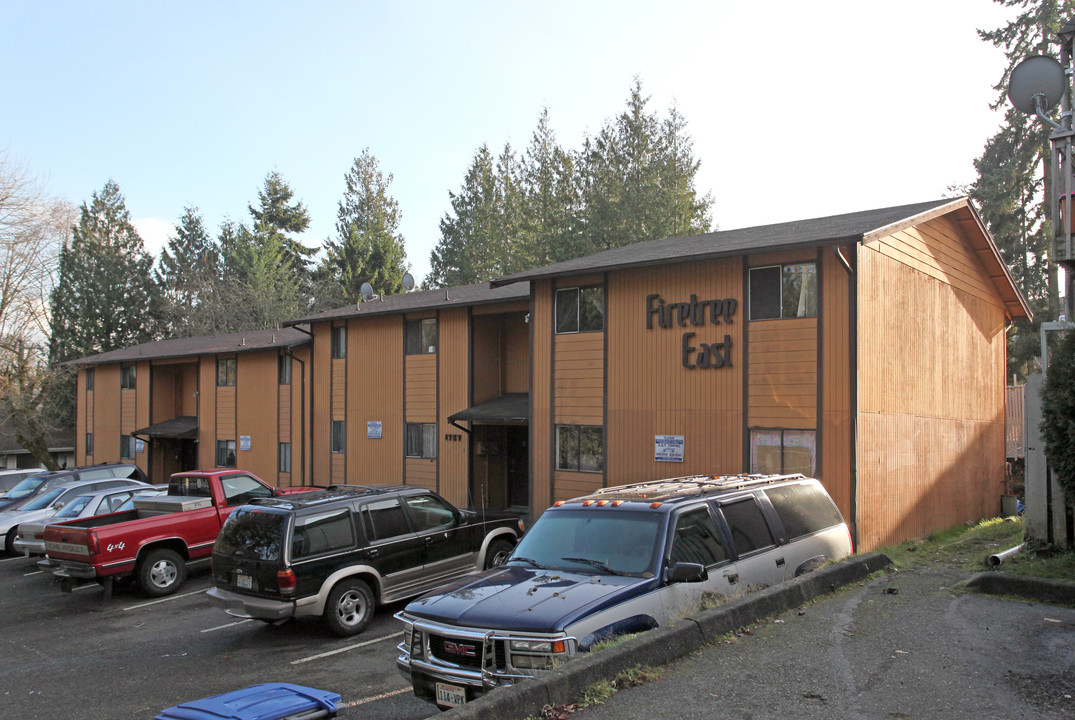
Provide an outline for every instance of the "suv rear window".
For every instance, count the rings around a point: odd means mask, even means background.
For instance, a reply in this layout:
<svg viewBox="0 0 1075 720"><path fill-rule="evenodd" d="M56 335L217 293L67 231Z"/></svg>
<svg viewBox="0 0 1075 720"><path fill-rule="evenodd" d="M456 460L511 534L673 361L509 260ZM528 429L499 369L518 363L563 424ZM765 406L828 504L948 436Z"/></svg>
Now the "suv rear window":
<svg viewBox="0 0 1075 720"><path fill-rule="evenodd" d="M765 490L788 535L789 541L839 524L843 521L834 503L820 486L809 483L800 483Z"/></svg>
<svg viewBox="0 0 1075 720"><path fill-rule="evenodd" d="M756 501L752 495L744 499L721 505L721 510L728 525L737 552L741 556L775 544L768 526Z"/></svg>
<svg viewBox="0 0 1075 720"><path fill-rule="evenodd" d="M225 555L271 561L279 560L281 556L282 543L287 524L287 515L283 513L270 512L260 509L250 509L240 508L231 514L221 530L216 541L215 551Z"/></svg>

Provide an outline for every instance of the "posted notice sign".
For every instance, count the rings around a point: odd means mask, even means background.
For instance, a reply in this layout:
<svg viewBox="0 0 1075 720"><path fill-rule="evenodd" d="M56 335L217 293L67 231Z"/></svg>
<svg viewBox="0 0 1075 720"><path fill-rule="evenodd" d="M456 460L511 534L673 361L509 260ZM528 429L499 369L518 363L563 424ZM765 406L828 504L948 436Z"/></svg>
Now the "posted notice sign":
<svg viewBox="0 0 1075 720"><path fill-rule="evenodd" d="M655 435L655 445L654 460L657 462L683 462L684 456L684 436L680 435Z"/></svg>
<svg viewBox="0 0 1075 720"><path fill-rule="evenodd" d="M382 421L367 421L367 439L382 439Z"/></svg>

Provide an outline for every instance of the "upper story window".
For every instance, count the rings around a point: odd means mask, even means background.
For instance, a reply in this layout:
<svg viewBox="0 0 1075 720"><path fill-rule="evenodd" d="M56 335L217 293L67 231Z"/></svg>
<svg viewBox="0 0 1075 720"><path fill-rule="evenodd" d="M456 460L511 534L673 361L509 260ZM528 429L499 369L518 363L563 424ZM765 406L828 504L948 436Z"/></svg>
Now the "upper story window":
<svg viewBox="0 0 1075 720"><path fill-rule="evenodd" d="M424 354L437 352L438 336L437 318L427 318L422 320L408 321L405 326L405 354Z"/></svg>
<svg viewBox="0 0 1075 720"><path fill-rule="evenodd" d="M281 385L291 385L291 355L280 355L278 359L278 383Z"/></svg>
<svg viewBox="0 0 1075 720"><path fill-rule="evenodd" d="M217 381L216 383L218 387L235 386L237 375L237 358L217 359Z"/></svg>
<svg viewBox="0 0 1075 720"><path fill-rule="evenodd" d="M133 365L125 365L121 366L120 375L121 389L136 389L136 366L132 364Z"/></svg>
<svg viewBox="0 0 1075 720"><path fill-rule="evenodd" d="M817 317L817 276L815 263L801 263L753 268L749 270L749 315L751 320L813 317Z"/></svg>
<svg viewBox="0 0 1075 720"><path fill-rule="evenodd" d="M85 388L88 393L94 390L94 368L88 368L85 372Z"/></svg>
<svg viewBox="0 0 1075 720"><path fill-rule="evenodd" d="M346 326L338 326L332 328L332 335L331 358L338 359L346 358Z"/></svg>
<svg viewBox="0 0 1075 720"><path fill-rule="evenodd" d="M556 333L594 332L604 330L604 288L599 286L561 289L556 291Z"/></svg>

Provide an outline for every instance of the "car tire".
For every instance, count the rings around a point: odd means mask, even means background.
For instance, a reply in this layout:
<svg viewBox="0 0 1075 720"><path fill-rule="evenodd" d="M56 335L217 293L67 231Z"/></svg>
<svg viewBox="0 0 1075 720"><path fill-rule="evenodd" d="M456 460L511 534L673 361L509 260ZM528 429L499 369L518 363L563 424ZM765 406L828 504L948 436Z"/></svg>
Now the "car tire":
<svg viewBox="0 0 1075 720"><path fill-rule="evenodd" d="M323 616L330 630L338 636L347 637L361 633L371 622L377 604L372 591L367 583L357 578L349 578L341 581L334 586L328 596Z"/></svg>
<svg viewBox="0 0 1075 720"><path fill-rule="evenodd" d="M484 569L490 569L502 565L505 560L510 556L514 546L506 540L500 539L496 539L491 542L487 550Z"/></svg>
<svg viewBox="0 0 1075 720"><path fill-rule="evenodd" d="M162 597L172 594L182 585L186 575L186 565L182 557L175 551L165 548L160 548L149 552L139 563L136 570L136 579L139 586L144 593L151 597Z"/></svg>
<svg viewBox="0 0 1075 720"><path fill-rule="evenodd" d="M16 525L9 529L5 538L5 553L10 556L15 556L15 551L13 545L17 534L18 526Z"/></svg>

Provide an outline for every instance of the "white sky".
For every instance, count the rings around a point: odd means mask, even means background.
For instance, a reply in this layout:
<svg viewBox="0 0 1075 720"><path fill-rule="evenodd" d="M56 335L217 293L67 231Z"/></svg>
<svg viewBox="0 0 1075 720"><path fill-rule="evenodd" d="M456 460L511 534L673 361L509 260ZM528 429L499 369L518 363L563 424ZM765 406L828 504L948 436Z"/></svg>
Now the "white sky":
<svg viewBox="0 0 1075 720"><path fill-rule="evenodd" d="M714 219L722 230L935 199L974 179L973 163L1002 119L988 109L1005 63L1001 52L977 38L976 29L996 29L1013 13L988 0L903 0L897 4L854 0L738 2L540 0L536 2L143 2L131 2L5 2L0 13L0 148L42 180L50 192L80 205L111 178L118 183L149 251L157 253L187 205L197 206L214 236L225 217L244 222L268 171L278 170L312 214L312 226L302 241L316 247L332 234L345 173L366 146L394 179L388 190L399 202L409 264L419 281L427 273L441 218L450 210L448 191L457 191L476 149L484 142L497 154L506 142L523 151L546 105L560 145L573 150L623 108L636 75L662 117L674 102L684 115L700 161L699 191L714 193Z"/></svg>

